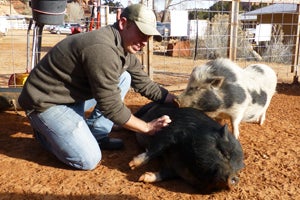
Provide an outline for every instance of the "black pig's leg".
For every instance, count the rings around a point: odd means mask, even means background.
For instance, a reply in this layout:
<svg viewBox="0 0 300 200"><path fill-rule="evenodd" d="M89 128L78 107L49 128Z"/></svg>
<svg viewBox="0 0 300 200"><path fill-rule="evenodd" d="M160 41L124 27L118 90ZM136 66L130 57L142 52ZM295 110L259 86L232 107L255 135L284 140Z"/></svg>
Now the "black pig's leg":
<svg viewBox="0 0 300 200"><path fill-rule="evenodd" d="M162 154L167 147L168 149L168 146L166 145L156 145L155 144L156 148L151 148L150 150L138 155L139 156L135 156L132 161L129 162L129 165L131 169L136 169L134 168L139 167L149 162L149 160L153 159L153 158L158 156Z"/></svg>
<svg viewBox="0 0 300 200"><path fill-rule="evenodd" d="M147 152L143 152L145 153L139 154L139 155L134 157L129 163L129 165L132 170L135 169L135 168L145 164L148 163L148 162L150 159L148 155L147 156Z"/></svg>
<svg viewBox="0 0 300 200"><path fill-rule="evenodd" d="M162 179L159 172L145 172L141 177L140 175L139 181L143 182L148 183L158 182L162 180Z"/></svg>
<svg viewBox="0 0 300 200"><path fill-rule="evenodd" d="M159 133L156 133L160 135L155 135L149 146L148 151L145 152L133 158L133 159L129 164L129 165L131 169L135 169L135 168L143 165L147 163L148 163L148 161L158 156L163 154L165 150L169 148L172 144L175 144L177 140L175 140L172 131L170 135L170 131L167 131L163 130Z"/></svg>
<svg viewBox="0 0 300 200"><path fill-rule="evenodd" d="M174 170L168 168L164 168L158 172L147 172L140 176L139 181L145 182L148 183L158 182L164 180L170 179L178 177L178 176Z"/></svg>

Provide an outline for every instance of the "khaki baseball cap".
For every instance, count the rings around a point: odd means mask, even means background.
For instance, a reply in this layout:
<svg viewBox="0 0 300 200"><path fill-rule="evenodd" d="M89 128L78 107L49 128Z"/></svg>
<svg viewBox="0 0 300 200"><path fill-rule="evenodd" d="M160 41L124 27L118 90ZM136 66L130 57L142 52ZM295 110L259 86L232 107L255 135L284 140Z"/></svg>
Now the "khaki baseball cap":
<svg viewBox="0 0 300 200"><path fill-rule="evenodd" d="M124 9L121 15L121 17L124 17L128 19L129 20L134 21L137 26L142 33L146 35L160 35L156 28L156 19L155 15L153 11L149 9L145 6L141 4L132 4Z"/></svg>

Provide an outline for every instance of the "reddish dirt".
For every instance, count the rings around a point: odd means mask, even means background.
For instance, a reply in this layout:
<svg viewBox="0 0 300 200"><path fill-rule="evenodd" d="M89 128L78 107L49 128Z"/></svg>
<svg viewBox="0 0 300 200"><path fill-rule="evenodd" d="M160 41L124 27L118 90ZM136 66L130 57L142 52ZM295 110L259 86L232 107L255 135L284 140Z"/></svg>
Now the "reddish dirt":
<svg viewBox="0 0 300 200"><path fill-rule="evenodd" d="M118 137L123 139L125 143L125 149L121 151L103 151L103 160L94 171L80 171L67 167L46 151L35 141L32 135L32 131L23 111L16 113L12 111L7 111L0 113L0 140L1 144L0 151L1 168L0 177L0 199L181 199L296 199L300 199L299 188L300 184L299 177L300 125L299 121L300 103L300 85L278 84L278 92L273 98L267 113L267 118L264 126L243 123L240 128L241 134L240 139L245 155L245 167L240 174L240 183L232 190L209 195L202 195L181 180L174 180L153 184L146 184L137 182L139 176L145 171L157 170L158 163L154 161L146 166L133 171L129 169L128 164L132 157L143 151L137 145L133 133L123 130L111 133L112 137ZM126 98L126 104L134 111L148 101L135 93L130 92Z"/></svg>
<svg viewBox="0 0 300 200"><path fill-rule="evenodd" d="M133 133L123 130L111 133L112 137L122 138L125 143L125 149L121 151L103 151L103 159L96 169L92 171L81 171L70 168L61 163L57 159L47 152L34 140L30 125L22 110L17 113L13 111L0 112L0 159L1 163L0 178L0 199L115 199L208 199L258 199L269 200L280 199L284 200L291 199L300 199L300 173L299 169L300 161L300 85L279 82L277 88L277 92L274 96L268 109L265 123L261 126L249 123L242 123L240 127L240 139L245 155L245 168L241 171L239 184L230 191L224 191L209 195L201 195L193 188L181 180L173 180L152 184L147 184L136 181L143 172L157 170L159 163L154 161L143 167L132 171L128 166L129 161L136 155L142 151L137 144ZM13 49L16 54L21 52L14 61L15 71L23 72L26 61L26 39L20 41L15 38ZM126 103L133 112L149 101L148 100L131 91L126 98ZM5 38L1 38L0 43L0 58L2 63L9 63L12 47L5 42ZM158 75L154 79L159 82L166 82L170 85L181 83L186 83L186 77L174 77ZM12 73L11 64L1 65L1 75L2 85L7 83L8 74ZM165 58L155 57L155 62L166 62ZM51 41L47 39L43 46L51 47ZM52 37L60 39L65 36Z"/></svg>

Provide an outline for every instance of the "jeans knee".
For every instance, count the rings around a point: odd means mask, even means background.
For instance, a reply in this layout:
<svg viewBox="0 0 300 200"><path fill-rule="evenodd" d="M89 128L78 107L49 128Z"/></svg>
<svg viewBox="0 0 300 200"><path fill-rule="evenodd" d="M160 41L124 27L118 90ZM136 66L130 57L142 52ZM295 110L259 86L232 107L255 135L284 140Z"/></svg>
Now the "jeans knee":
<svg viewBox="0 0 300 200"><path fill-rule="evenodd" d="M131 75L126 71L124 72L123 72L120 78L120 85L119 85L122 89L122 87L127 89L128 88L130 87L131 83Z"/></svg>
<svg viewBox="0 0 300 200"><path fill-rule="evenodd" d="M95 169L97 165L98 165L101 160L102 156L101 157L101 153L97 156L95 156L91 158L84 163L83 168L85 170L91 170Z"/></svg>
<svg viewBox="0 0 300 200"><path fill-rule="evenodd" d="M118 85L121 91L121 97L123 101L125 97L130 88L131 84L131 75L126 71L124 72L123 72L120 78L120 80L119 85Z"/></svg>
<svg viewBox="0 0 300 200"><path fill-rule="evenodd" d="M101 160L102 156L100 151L99 153L96 153L92 155L87 156L80 161L80 165L79 163L72 164L70 164L74 167L78 169L85 170L91 170L95 169Z"/></svg>

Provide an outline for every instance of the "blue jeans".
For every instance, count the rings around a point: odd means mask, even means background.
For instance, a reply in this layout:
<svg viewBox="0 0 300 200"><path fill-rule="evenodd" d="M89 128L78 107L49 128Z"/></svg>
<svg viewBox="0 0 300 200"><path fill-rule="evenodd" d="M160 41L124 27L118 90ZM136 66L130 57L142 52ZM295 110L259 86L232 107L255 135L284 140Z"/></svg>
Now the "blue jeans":
<svg viewBox="0 0 300 200"><path fill-rule="evenodd" d="M85 119L85 111L96 105L96 101L92 99L85 102L68 105L59 105L53 106L41 113L35 112L29 114L28 117L34 131L35 137L46 149L54 154L59 160L68 165L79 169L88 170L94 169L100 161L102 157L101 151L97 141L98 140L108 135L112 128L113 122L104 117L98 109L94 108L94 109L88 119ZM121 91L121 98L124 99L130 87L131 78L128 72L124 72L120 77L119 87Z"/></svg>

